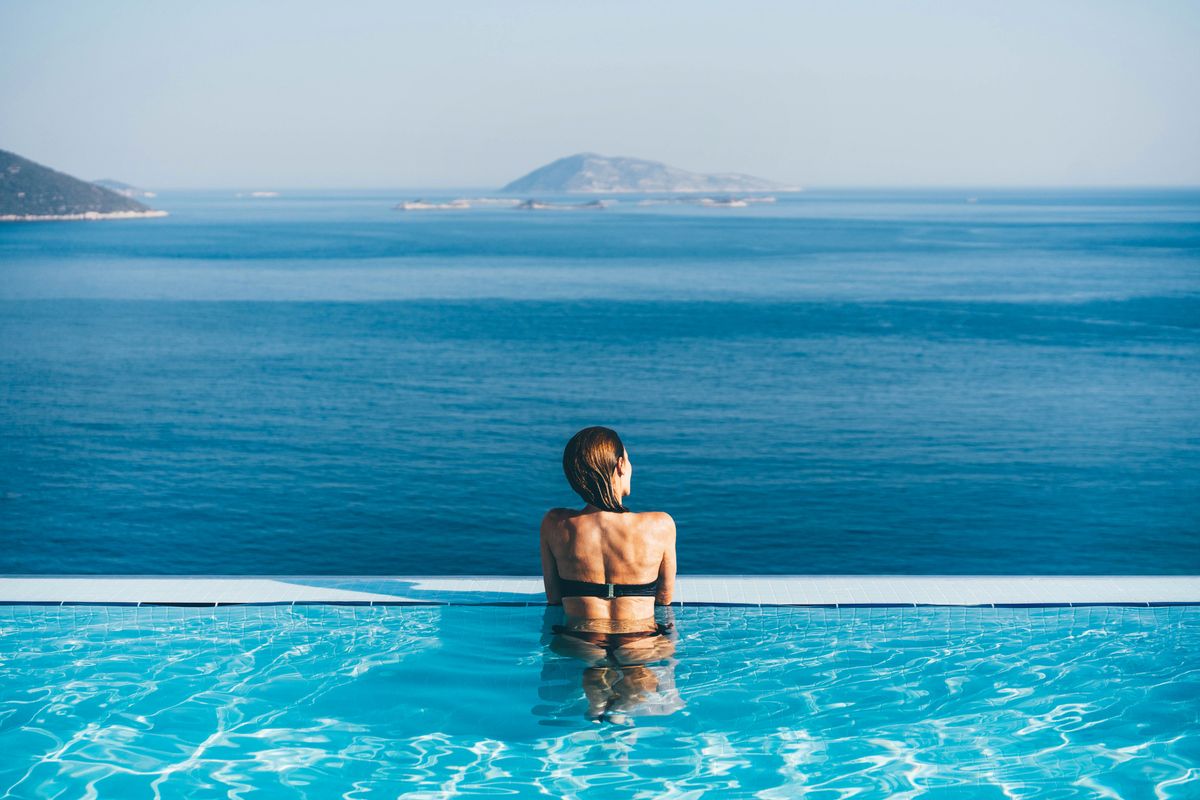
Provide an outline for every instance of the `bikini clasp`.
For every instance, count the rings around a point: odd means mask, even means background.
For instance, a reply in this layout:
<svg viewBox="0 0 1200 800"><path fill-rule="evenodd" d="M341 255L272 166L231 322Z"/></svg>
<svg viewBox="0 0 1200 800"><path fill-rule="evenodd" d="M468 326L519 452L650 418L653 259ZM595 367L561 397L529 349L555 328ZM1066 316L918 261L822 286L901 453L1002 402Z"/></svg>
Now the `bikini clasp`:
<svg viewBox="0 0 1200 800"><path fill-rule="evenodd" d="M615 597L614 592L614 583L606 583L607 590L607 594L606 599L611 599Z"/></svg>

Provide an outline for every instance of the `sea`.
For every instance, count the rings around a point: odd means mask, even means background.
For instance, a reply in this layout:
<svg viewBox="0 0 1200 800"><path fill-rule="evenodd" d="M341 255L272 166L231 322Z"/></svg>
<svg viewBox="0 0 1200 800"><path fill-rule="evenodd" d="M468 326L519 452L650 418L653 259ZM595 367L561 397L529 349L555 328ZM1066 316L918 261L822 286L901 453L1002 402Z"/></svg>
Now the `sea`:
<svg viewBox="0 0 1200 800"><path fill-rule="evenodd" d="M487 191L282 191L274 198L229 191L162 192L150 203L171 213L162 219L4 224L0 232L0 574L538 574L538 522L550 506L582 506L561 473L562 446L579 427L604 424L620 432L633 463L631 510L667 510L676 520L681 574L1200 574L1200 190L971 189L811 190L741 207L616 199L605 207L521 209L476 201L469 209L395 210L400 200L492 197Z"/></svg>

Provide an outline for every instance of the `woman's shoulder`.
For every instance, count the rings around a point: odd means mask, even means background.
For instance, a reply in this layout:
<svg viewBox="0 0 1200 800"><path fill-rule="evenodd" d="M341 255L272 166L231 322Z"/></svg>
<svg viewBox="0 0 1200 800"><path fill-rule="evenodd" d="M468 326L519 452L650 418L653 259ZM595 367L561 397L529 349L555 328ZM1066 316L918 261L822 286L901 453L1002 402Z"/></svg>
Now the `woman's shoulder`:
<svg viewBox="0 0 1200 800"><path fill-rule="evenodd" d="M550 528L555 527L570 515L572 509L562 508L550 508L544 515L541 522L541 528L543 532Z"/></svg>
<svg viewBox="0 0 1200 800"><path fill-rule="evenodd" d="M567 508L557 507L555 508L551 508L543 515L543 523L553 520L559 520L578 513L577 511Z"/></svg>
<svg viewBox="0 0 1200 800"><path fill-rule="evenodd" d="M673 517L668 513L664 511L647 511L645 512L638 512L639 521L644 521L643 523L657 532L665 534L673 534L675 531L675 523Z"/></svg>
<svg viewBox="0 0 1200 800"><path fill-rule="evenodd" d="M563 531L570 527L567 523L572 519L579 516L581 512L576 509L559 507L555 507L548 510L543 516L540 527L543 534L550 532Z"/></svg>

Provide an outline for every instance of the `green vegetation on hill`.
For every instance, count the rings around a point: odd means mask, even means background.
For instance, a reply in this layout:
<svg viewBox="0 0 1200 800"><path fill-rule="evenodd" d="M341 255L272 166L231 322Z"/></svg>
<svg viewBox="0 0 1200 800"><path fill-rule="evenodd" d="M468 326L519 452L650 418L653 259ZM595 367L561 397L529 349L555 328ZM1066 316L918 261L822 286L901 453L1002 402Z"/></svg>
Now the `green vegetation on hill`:
<svg viewBox="0 0 1200 800"><path fill-rule="evenodd" d="M705 174L689 172L660 162L624 157L610 157L592 153L581 153L559 159L535 170L503 187L500 191L512 193L545 192L552 193L620 193L633 192L656 193L796 191L800 188L738 173Z"/></svg>
<svg viewBox="0 0 1200 800"><path fill-rule="evenodd" d="M92 181L93 184L110 190L123 196L132 198L139 197L153 197L156 195L143 189L124 182L106 178Z"/></svg>
<svg viewBox="0 0 1200 800"><path fill-rule="evenodd" d="M56 171L4 150L0 150L0 217L9 216L60 216L90 213L146 212L151 210L142 203L96 185Z"/></svg>

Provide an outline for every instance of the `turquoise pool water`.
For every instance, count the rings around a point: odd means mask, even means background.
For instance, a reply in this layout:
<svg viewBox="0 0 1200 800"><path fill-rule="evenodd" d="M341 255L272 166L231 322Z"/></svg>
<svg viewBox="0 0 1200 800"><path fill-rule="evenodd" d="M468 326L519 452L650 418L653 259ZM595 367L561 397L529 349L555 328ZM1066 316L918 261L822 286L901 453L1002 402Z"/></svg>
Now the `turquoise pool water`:
<svg viewBox="0 0 1200 800"><path fill-rule="evenodd" d="M606 798L794 797L825 798L1195 798L1200 792L1200 607L978 608L688 608L663 610L676 624L675 654L658 662L622 671L593 670L557 652L548 629L561 612L537 607L358 607L294 606L197 608L84 606L0 606L0 797L101 798L295 797L334 798L493 796ZM588 720L589 694L611 710L605 722Z"/></svg>

